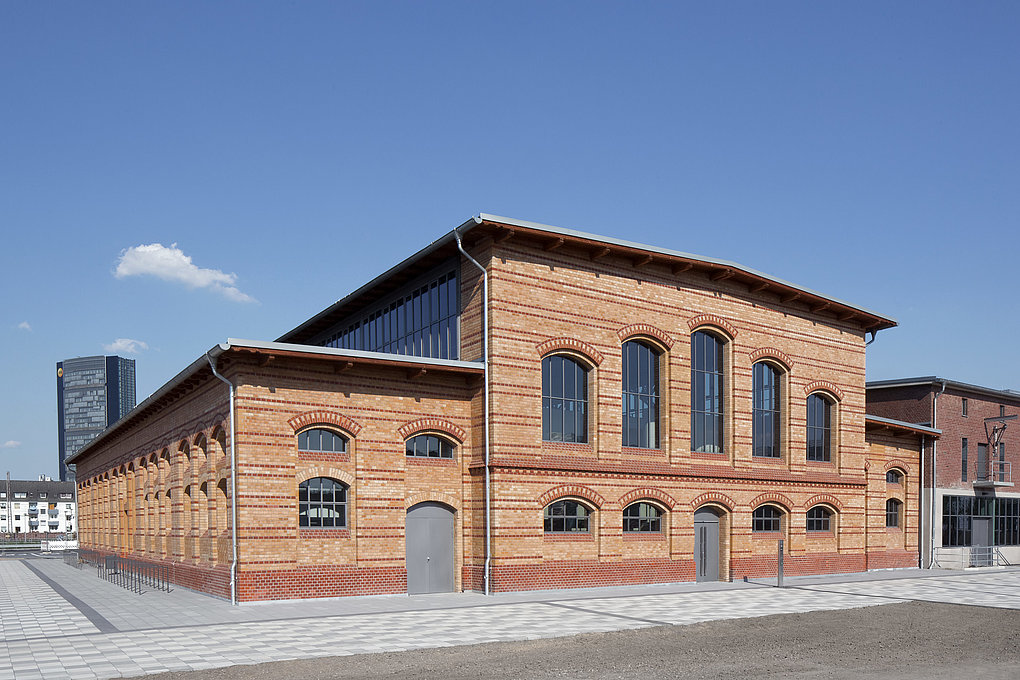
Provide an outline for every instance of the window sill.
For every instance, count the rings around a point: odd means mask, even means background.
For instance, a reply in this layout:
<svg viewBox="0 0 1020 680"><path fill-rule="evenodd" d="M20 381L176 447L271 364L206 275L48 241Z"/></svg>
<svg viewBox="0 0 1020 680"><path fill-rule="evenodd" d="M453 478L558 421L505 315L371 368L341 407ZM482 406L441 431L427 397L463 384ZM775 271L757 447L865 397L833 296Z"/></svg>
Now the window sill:
<svg viewBox="0 0 1020 680"><path fill-rule="evenodd" d="M543 536L545 541L550 542L583 542L594 541L594 535L590 532L562 532L558 533L550 532L544 532Z"/></svg>
<svg viewBox="0 0 1020 680"><path fill-rule="evenodd" d="M623 532L623 538L624 542L630 542L635 541L639 542L644 541L651 541L656 542L665 541L665 533L661 532Z"/></svg>
<svg viewBox="0 0 1020 680"><path fill-rule="evenodd" d="M769 539L773 540L782 539L783 535L782 531L760 531L756 532L752 531L752 540L759 539Z"/></svg>
<svg viewBox="0 0 1020 680"><path fill-rule="evenodd" d="M593 453L594 449L592 443L580 442L566 442L542 440L542 448L545 449L567 451L577 451Z"/></svg>
<svg viewBox="0 0 1020 680"><path fill-rule="evenodd" d="M886 526L886 532L889 533L902 533L902 529L899 527L890 527Z"/></svg>
<svg viewBox="0 0 1020 680"><path fill-rule="evenodd" d="M318 539L350 539L351 536L349 528L331 528L303 527L299 527L299 538Z"/></svg>
<svg viewBox="0 0 1020 680"><path fill-rule="evenodd" d="M835 537L835 533L831 530L823 530L819 531L805 531L807 539L831 539Z"/></svg>
<svg viewBox="0 0 1020 680"><path fill-rule="evenodd" d="M439 466L455 466L457 462L455 458L435 458L412 456L405 456L407 463L412 465Z"/></svg>
<svg viewBox="0 0 1020 680"><path fill-rule="evenodd" d="M298 450L298 460L333 462L350 462L350 452L326 452L304 451Z"/></svg>
<svg viewBox="0 0 1020 680"><path fill-rule="evenodd" d="M806 465L810 467L829 468L836 468L834 461L820 461L806 460Z"/></svg>
<svg viewBox="0 0 1020 680"><path fill-rule="evenodd" d="M621 451L625 454L648 456L664 455L665 452L660 448L623 447L622 447Z"/></svg>
<svg viewBox="0 0 1020 680"><path fill-rule="evenodd" d="M781 457L752 456L751 460L755 462L759 462L769 464L777 464L775 465L785 464L785 460Z"/></svg>

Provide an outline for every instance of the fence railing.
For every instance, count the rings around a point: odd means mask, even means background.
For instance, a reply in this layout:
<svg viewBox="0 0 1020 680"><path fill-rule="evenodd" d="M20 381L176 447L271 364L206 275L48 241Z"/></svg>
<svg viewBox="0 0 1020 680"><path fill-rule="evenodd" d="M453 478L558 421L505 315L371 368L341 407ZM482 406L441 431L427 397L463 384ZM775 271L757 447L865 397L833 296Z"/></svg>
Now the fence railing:
<svg viewBox="0 0 1020 680"><path fill-rule="evenodd" d="M973 481L978 484L997 483L1012 484L1011 471L1011 462L992 459L985 461L979 459L975 464L973 475Z"/></svg>
<svg viewBox="0 0 1020 680"><path fill-rule="evenodd" d="M171 591L172 569L171 565L155 564L138 560L81 549L65 551L63 557L66 564L81 569L86 566L95 568L99 577L139 594L147 590Z"/></svg>
<svg viewBox="0 0 1020 680"><path fill-rule="evenodd" d="M969 547L956 547L950 548L936 547L934 563L938 566L944 568L979 567L1004 566L1013 566L1003 554L1000 548L995 546L971 546Z"/></svg>

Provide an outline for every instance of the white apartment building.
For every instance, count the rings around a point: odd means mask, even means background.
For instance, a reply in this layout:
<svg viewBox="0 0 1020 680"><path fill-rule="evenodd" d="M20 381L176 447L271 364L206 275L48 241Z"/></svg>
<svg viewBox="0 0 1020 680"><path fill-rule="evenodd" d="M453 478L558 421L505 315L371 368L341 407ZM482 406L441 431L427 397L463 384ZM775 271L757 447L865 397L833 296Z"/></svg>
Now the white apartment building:
<svg viewBox="0 0 1020 680"><path fill-rule="evenodd" d="M77 511L73 482L54 481L45 476L40 476L39 480L32 481L20 480L0 481L0 534L6 535L29 534L45 534L64 535L77 533Z"/></svg>

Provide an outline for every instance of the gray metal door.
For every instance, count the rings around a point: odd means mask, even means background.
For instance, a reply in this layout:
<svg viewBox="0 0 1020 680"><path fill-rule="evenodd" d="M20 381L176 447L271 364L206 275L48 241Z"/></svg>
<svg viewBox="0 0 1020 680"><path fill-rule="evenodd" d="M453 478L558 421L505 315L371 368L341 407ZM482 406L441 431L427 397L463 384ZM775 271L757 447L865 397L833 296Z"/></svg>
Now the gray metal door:
<svg viewBox="0 0 1020 680"><path fill-rule="evenodd" d="M452 592L454 588L455 518L453 510L439 503L426 502L414 506L408 510L405 527L406 534L405 553L408 594L444 592Z"/></svg>
<svg viewBox="0 0 1020 680"><path fill-rule="evenodd" d="M719 517L717 512L710 508L701 508L695 512L694 520L695 538L695 555L696 581L719 581Z"/></svg>
<svg viewBox="0 0 1020 680"><path fill-rule="evenodd" d="M972 518L972 533L971 566L989 566L993 563L992 556L992 534L992 518L988 516L976 516Z"/></svg>

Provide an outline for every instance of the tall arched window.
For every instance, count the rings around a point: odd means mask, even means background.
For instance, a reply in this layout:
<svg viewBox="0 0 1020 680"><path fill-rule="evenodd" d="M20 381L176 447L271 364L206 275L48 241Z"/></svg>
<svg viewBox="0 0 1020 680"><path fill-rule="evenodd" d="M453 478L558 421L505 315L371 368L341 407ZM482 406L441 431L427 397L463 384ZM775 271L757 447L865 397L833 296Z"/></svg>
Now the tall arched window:
<svg viewBox="0 0 1020 680"><path fill-rule="evenodd" d="M723 453L724 401L723 397L724 385L723 340L708 332L698 330L692 336L691 425L691 450L698 452Z"/></svg>
<svg viewBox="0 0 1020 680"><path fill-rule="evenodd" d="M659 353L646 343L639 341L627 341L622 348L623 420L623 446L641 448L659 448Z"/></svg>
<svg viewBox="0 0 1020 680"><path fill-rule="evenodd" d="M760 362L753 365L753 392L752 396L753 406L753 444L752 455L757 457L780 458L781 413L780 388L780 371L767 362Z"/></svg>
<svg viewBox="0 0 1020 680"><path fill-rule="evenodd" d="M808 461L831 462L832 438L832 418L833 402L821 394L810 394L807 400L807 425L806 429L807 445L806 457Z"/></svg>
<svg viewBox="0 0 1020 680"><path fill-rule="evenodd" d="M564 355L550 355L542 359L542 403L543 441L588 443L588 389L587 368L578 361Z"/></svg>
<svg viewBox="0 0 1020 680"><path fill-rule="evenodd" d="M338 480L325 477L315 477L300 483L298 496L299 506L299 527L330 528L343 528L347 526L347 486Z"/></svg>

